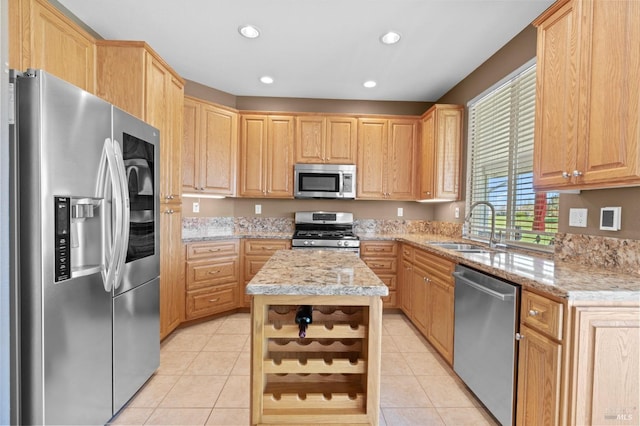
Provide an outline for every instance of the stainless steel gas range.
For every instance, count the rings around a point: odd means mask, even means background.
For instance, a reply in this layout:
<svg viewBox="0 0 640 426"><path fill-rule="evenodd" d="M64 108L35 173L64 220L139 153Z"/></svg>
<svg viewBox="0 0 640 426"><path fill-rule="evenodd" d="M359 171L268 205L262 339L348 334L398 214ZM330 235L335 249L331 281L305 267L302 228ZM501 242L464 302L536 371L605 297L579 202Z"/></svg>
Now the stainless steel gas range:
<svg viewBox="0 0 640 426"><path fill-rule="evenodd" d="M345 212L329 212L318 211L314 212L295 212L295 229L292 241L292 249L307 249L311 248L316 249L349 251L359 253L360 249L360 240L355 234L353 228L353 214Z"/></svg>

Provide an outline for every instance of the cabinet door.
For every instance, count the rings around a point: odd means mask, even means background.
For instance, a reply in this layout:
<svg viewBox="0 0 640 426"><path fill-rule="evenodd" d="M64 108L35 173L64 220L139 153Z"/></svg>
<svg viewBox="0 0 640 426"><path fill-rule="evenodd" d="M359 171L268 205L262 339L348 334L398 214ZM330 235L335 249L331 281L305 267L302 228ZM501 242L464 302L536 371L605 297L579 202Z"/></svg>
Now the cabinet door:
<svg viewBox="0 0 640 426"><path fill-rule="evenodd" d="M573 370L571 391L576 403L572 408L571 417L571 424L638 424L640 392L638 381L640 374L640 313L637 307L580 307L575 310L575 321L576 331L574 335L576 352L572 355Z"/></svg>
<svg viewBox="0 0 640 426"><path fill-rule="evenodd" d="M183 128L184 94L184 87L182 82L169 73L166 80L168 97L165 101L165 107L167 111L168 120L164 126L164 130L167 135L165 139L165 143L161 150L161 157L164 156L164 163L167 169L165 175L166 183L169 193L175 202L181 202L182 174L182 150Z"/></svg>
<svg viewBox="0 0 640 426"><path fill-rule="evenodd" d="M461 159L462 137L462 123L463 107L454 106L456 107L437 108L436 132L435 159L434 165L435 183L433 190L435 190L435 198L439 199L454 200L459 200Z"/></svg>
<svg viewBox="0 0 640 426"><path fill-rule="evenodd" d="M434 179L435 175L434 171L435 163L435 150L436 110L432 109L422 120L422 135L420 156L421 162L420 161L421 173L420 190L418 198L426 200L435 198L435 186Z"/></svg>
<svg viewBox="0 0 640 426"><path fill-rule="evenodd" d="M417 128L417 124L415 120L391 120L389 124L389 138L386 158L387 174L387 197L392 199L401 200L414 200L416 197L416 187L418 181L416 177L416 159L417 153L416 148Z"/></svg>
<svg viewBox="0 0 640 426"><path fill-rule="evenodd" d="M559 405L561 352L562 348L560 344L536 332L522 324L520 332L524 337L519 341L518 372L517 413L517 425L552 425L559 424Z"/></svg>
<svg viewBox="0 0 640 426"><path fill-rule="evenodd" d="M577 180L588 185L603 182L610 184L622 183L628 180L636 182L640 181L640 3L636 1L621 1L591 0L581 2L581 21L586 31L580 36L581 46L581 73L580 107L586 109L580 111L578 134L579 147L578 156L578 170L584 176Z"/></svg>
<svg viewBox="0 0 640 426"><path fill-rule="evenodd" d="M403 259L401 268L400 273L400 281L399 279L400 286L399 291L401 299L401 308L404 313L409 317L411 316L411 301L412 295L411 290L413 277L412 270L412 264L410 260Z"/></svg>
<svg viewBox="0 0 640 426"><path fill-rule="evenodd" d="M326 117L325 148L325 162L336 164L355 164L357 159L356 155L357 149L357 119L348 117L334 117Z"/></svg>
<svg viewBox="0 0 640 426"><path fill-rule="evenodd" d="M240 184L239 195L247 197L264 197L266 194L266 190L264 177L266 173L266 169L267 129L267 121L266 116L241 116L241 123L240 170Z"/></svg>
<svg viewBox="0 0 640 426"><path fill-rule="evenodd" d="M296 118L296 163L321 163L325 162L324 144L325 144L324 137L325 120L323 117L311 116L305 116Z"/></svg>
<svg viewBox="0 0 640 426"><path fill-rule="evenodd" d="M381 199L385 197L386 193L386 166L385 162L387 146L388 132L388 120L382 119L360 119L358 122L358 137L357 198Z"/></svg>
<svg viewBox="0 0 640 426"><path fill-rule="evenodd" d="M428 311L427 296L428 298L426 280L427 272L420 267L414 265L412 271L412 277L410 290L411 296L411 318L413 322L422 333L426 336L428 335Z"/></svg>
<svg viewBox="0 0 640 426"><path fill-rule="evenodd" d="M444 283L437 279L430 279L428 286L428 300L429 330L428 337L430 342L441 354L449 364L452 364L453 358L453 342L454 320L454 286L448 283Z"/></svg>
<svg viewBox="0 0 640 426"><path fill-rule="evenodd" d="M185 98L184 103L183 133L182 156L182 188L183 192L192 192L200 189L199 175L200 173L200 154L199 150L200 130L200 125L201 120L200 116L201 112L200 104L196 101L189 98Z"/></svg>
<svg viewBox="0 0 640 426"><path fill-rule="evenodd" d="M182 243L181 205L162 204L161 209L160 221L161 243L160 249L162 254L160 264L160 339L166 337L180 324L183 315L184 297L184 251Z"/></svg>
<svg viewBox="0 0 640 426"><path fill-rule="evenodd" d="M21 50L17 55L12 54L12 58L21 58L21 63L13 65L20 69L34 68L42 69L79 87L94 94L95 88L95 40L47 2L35 0L24 0L22 4L22 11L21 21L27 23L20 28L21 32L11 34L12 37L21 37L21 45L12 44L12 48ZM11 0L9 8L20 7L19 2Z"/></svg>
<svg viewBox="0 0 640 426"><path fill-rule="evenodd" d="M235 184L238 135L237 113L210 105L204 104L202 108L202 118L200 146L200 175L201 189L204 193L224 195L235 195Z"/></svg>
<svg viewBox="0 0 640 426"><path fill-rule="evenodd" d="M281 198L293 198L293 165L294 121L292 117L269 116L267 133L268 137L267 172L267 196Z"/></svg>
<svg viewBox="0 0 640 426"><path fill-rule="evenodd" d="M569 183L569 174L575 169L577 152L578 72L578 15L574 7L574 2L569 2L538 26L537 44L536 87L537 92L534 143L534 184L537 188L560 187Z"/></svg>

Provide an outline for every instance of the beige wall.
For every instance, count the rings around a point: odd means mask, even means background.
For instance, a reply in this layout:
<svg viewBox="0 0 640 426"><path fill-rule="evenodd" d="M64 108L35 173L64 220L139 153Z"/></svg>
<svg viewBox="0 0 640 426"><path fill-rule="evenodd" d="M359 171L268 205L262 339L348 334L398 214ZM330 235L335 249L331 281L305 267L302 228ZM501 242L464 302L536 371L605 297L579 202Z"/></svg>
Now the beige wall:
<svg viewBox="0 0 640 426"><path fill-rule="evenodd" d="M227 217L231 216L244 217L292 217L296 211L315 211L319 210L332 211L351 211L356 219L380 219L433 220L433 205L414 202L347 200L279 200L232 198L225 199L183 198L183 217L214 217L218 216ZM200 213L193 213L193 202L200 202ZM256 203L262 206L262 214L257 216L254 212ZM397 208L403 208L403 217L397 217Z"/></svg>

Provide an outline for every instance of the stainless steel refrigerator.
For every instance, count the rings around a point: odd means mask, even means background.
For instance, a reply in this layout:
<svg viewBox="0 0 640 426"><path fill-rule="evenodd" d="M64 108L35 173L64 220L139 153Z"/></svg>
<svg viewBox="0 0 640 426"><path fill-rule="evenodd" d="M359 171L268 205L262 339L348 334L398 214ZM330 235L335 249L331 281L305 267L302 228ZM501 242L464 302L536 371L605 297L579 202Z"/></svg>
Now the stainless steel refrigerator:
<svg viewBox="0 0 640 426"><path fill-rule="evenodd" d="M13 78L15 112L13 133L15 145L16 217L20 343L20 413L23 424L103 424L109 421L159 367L159 131L91 94L40 70L30 70Z"/></svg>

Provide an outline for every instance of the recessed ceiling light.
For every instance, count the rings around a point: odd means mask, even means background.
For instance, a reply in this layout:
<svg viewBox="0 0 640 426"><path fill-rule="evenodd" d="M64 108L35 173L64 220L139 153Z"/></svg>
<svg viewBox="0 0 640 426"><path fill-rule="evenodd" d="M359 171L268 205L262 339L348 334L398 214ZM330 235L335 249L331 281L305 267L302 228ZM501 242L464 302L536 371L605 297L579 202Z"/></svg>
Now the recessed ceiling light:
<svg viewBox="0 0 640 426"><path fill-rule="evenodd" d="M397 33L392 31L390 31L380 37L380 41L384 44L390 45L399 42L400 38L401 38L400 34Z"/></svg>
<svg viewBox="0 0 640 426"><path fill-rule="evenodd" d="M367 88L372 88L376 86L378 84L375 81L371 80L370 80L363 83L363 86Z"/></svg>
<svg viewBox="0 0 640 426"><path fill-rule="evenodd" d="M268 76L262 76L260 79L261 82L265 84L271 84L275 81L274 80L272 77Z"/></svg>
<svg viewBox="0 0 640 426"><path fill-rule="evenodd" d="M252 39L259 37L260 33L259 29L257 27L250 25L243 25L238 28L239 33L243 36L247 38Z"/></svg>

